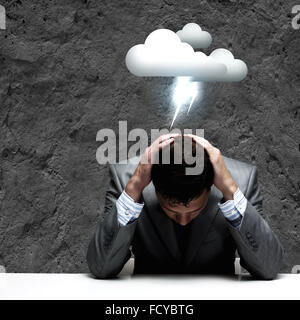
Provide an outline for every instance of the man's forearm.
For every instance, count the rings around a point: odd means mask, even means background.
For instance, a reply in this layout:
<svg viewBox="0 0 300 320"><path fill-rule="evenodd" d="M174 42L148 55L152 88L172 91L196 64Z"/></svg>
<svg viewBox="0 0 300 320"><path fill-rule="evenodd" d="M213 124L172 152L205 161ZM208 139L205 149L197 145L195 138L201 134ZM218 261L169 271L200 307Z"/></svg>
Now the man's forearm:
<svg viewBox="0 0 300 320"><path fill-rule="evenodd" d="M249 271L253 275L262 279L274 279L279 271L283 257L283 250L278 239L267 223L259 214L253 205L247 201L247 208L240 228L229 227L229 228L237 246L238 251L241 258L241 265Z"/></svg>
<svg viewBox="0 0 300 320"><path fill-rule="evenodd" d="M238 188L233 179L231 179L225 184L224 189L221 190L223 197L225 201L232 200L234 199L234 195Z"/></svg>
<svg viewBox="0 0 300 320"><path fill-rule="evenodd" d="M130 251L129 249L135 232L136 222L134 222L123 227L122 228L118 222L116 209L114 206L110 212L106 212L104 219L97 225L96 230L89 244L87 255L87 260L90 271L98 278L108 278L115 277L122 269L124 265L130 257Z"/></svg>
<svg viewBox="0 0 300 320"><path fill-rule="evenodd" d="M143 182L141 178L134 174L130 179L127 184L125 190L125 191L135 202L139 202L141 198L142 192L144 188Z"/></svg>

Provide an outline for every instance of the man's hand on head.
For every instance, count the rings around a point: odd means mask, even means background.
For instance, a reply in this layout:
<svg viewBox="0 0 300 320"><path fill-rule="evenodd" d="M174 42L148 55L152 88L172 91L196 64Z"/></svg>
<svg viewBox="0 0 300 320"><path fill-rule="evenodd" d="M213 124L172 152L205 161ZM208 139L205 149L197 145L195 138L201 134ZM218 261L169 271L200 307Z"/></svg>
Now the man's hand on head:
<svg viewBox="0 0 300 320"><path fill-rule="evenodd" d="M234 194L237 189L238 188L230 174L226 166L222 155L219 149L213 146L210 142L203 138L199 136L188 134L187 136L191 137L194 141L200 145L206 150L208 154L214 170L214 179L213 183L222 193L225 201L229 200L233 200Z"/></svg>
<svg viewBox="0 0 300 320"><path fill-rule="evenodd" d="M154 158L158 155L159 151L164 148L170 144L174 142L174 138L180 134L167 134L159 137L148 147L146 149L142 155L139 163L134 173L128 182L126 186L125 191L135 202L138 202L144 189L151 181L151 172L153 164Z"/></svg>

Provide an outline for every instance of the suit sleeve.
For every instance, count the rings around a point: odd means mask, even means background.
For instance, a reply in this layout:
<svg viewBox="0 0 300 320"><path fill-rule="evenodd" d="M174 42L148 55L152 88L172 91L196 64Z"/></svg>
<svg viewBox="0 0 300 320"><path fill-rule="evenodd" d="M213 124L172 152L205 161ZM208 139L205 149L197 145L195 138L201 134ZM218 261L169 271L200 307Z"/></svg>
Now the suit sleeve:
<svg viewBox="0 0 300 320"><path fill-rule="evenodd" d="M130 248L134 234L137 222L137 220L123 226L119 223L116 203L123 190L116 172L114 165L110 165L110 173L111 179L108 189L106 193L105 204L103 219L97 224L95 232L89 244L87 255L87 261L90 271L95 277L104 279L117 276L131 256Z"/></svg>
<svg viewBox="0 0 300 320"><path fill-rule="evenodd" d="M271 229L266 221L262 217L262 203L263 199L260 193L257 177L257 170L255 166L251 172L248 185L247 190L245 195L247 199L247 204L243 219L240 228L235 228L229 224L229 228L237 246L237 249L241 259L241 265L251 273L255 278L264 279L274 279L279 271L283 260L283 249L278 239Z"/></svg>

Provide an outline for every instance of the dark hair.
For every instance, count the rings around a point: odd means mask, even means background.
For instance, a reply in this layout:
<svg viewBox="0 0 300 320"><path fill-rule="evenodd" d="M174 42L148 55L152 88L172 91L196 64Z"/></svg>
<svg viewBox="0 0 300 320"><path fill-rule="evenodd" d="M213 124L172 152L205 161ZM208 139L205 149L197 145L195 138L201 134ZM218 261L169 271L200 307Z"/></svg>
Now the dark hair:
<svg viewBox="0 0 300 320"><path fill-rule="evenodd" d="M214 173L207 151L204 148L204 165L202 173L197 175L186 175L186 167L195 167L196 163L191 164L187 164L184 159L184 141L187 137L180 136L175 138L175 142L170 145L170 164L162 164L162 151L159 152L159 164L153 164L152 171L152 180L156 191L163 197L169 200L170 203L177 204L184 204L185 206L192 200L200 196L205 191L209 191L213 183ZM174 145L178 139L181 139L182 147L182 164L178 164L174 163ZM192 140L192 153L194 157L196 154L196 143Z"/></svg>

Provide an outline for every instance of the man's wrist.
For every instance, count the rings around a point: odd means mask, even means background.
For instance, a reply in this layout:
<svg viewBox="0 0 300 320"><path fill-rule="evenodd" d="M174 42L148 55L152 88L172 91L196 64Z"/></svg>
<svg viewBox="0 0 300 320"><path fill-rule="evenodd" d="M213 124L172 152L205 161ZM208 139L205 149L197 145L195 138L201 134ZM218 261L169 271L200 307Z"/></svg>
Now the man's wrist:
<svg viewBox="0 0 300 320"><path fill-rule="evenodd" d="M223 195L223 197L225 201L232 200L234 199L234 195L238 188L234 181L232 180L221 190Z"/></svg>
<svg viewBox="0 0 300 320"><path fill-rule="evenodd" d="M139 202L144 187L140 178L139 178L134 175L133 175L128 182L125 189L126 194L128 194L135 202Z"/></svg>

